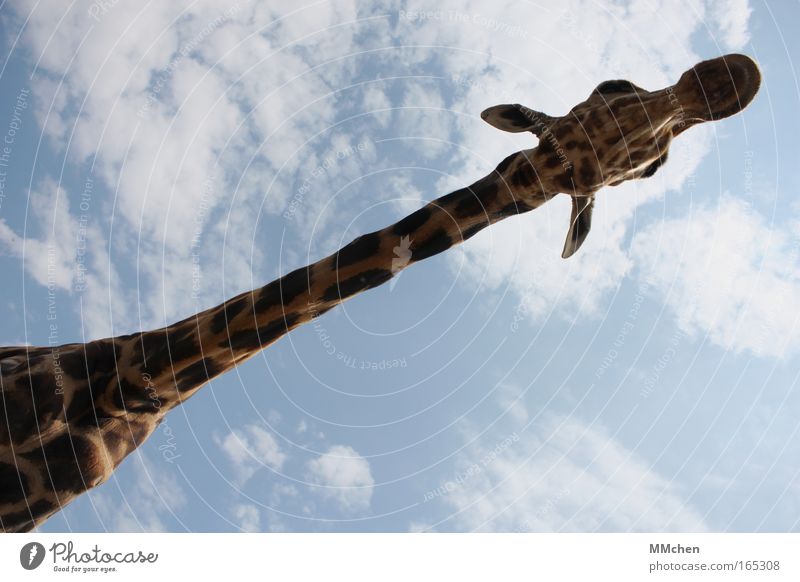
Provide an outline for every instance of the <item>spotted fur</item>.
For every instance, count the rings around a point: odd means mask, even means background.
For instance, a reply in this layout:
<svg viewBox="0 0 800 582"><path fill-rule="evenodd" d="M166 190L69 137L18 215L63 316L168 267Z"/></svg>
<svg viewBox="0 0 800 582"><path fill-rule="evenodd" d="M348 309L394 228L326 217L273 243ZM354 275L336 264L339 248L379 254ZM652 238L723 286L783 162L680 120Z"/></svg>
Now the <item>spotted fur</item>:
<svg viewBox="0 0 800 582"><path fill-rule="evenodd" d="M359 293L385 283L407 265L397 261L393 249L406 240L410 251L409 265L434 256L467 239L497 221L531 211L560 192L575 196L570 251L574 252L588 234L592 196L603 186L652 175L664 163L671 139L692 124L729 115L743 108L754 96L759 84L758 70L746 56L732 55L700 64L683 75L676 86L652 93L623 80L606 81L562 118L549 117L520 105L495 106L482 114L486 121L508 131L530 131L540 139L538 147L509 155L485 178L432 202L387 228L363 235L330 256L166 328L58 348L0 347L0 528L6 531L28 531L84 492L106 481L124 458L149 437L170 410L193 395L201 386L257 353L286 334Z"/></svg>

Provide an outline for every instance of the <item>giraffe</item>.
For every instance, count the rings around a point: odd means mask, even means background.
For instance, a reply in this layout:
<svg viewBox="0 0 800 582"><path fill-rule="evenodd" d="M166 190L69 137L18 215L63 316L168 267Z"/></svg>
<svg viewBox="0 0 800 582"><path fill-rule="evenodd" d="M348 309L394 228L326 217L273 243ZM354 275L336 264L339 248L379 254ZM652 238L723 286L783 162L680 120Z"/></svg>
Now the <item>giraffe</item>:
<svg viewBox="0 0 800 582"><path fill-rule="evenodd" d="M510 132L530 132L539 138L538 146L508 155L491 173L466 187L440 197L386 228L362 235L329 256L162 329L53 347L0 347L0 527L7 532L30 531L82 493L106 481L118 465L150 436L168 412L196 393L208 381L238 365L294 329L318 317L357 294L387 282L402 269L440 253L501 220L534 210L559 193L571 196L572 210L562 257L572 256L589 234L595 195L600 188L653 175L666 160L671 140L693 125L734 115L750 103L759 89L761 76L757 65L748 56L732 54L701 62L682 74L676 85L650 92L622 79L603 82L586 99L561 117L552 117L515 103L487 108L480 116L496 128ZM408 248L407 260L397 261L394 248Z"/></svg>

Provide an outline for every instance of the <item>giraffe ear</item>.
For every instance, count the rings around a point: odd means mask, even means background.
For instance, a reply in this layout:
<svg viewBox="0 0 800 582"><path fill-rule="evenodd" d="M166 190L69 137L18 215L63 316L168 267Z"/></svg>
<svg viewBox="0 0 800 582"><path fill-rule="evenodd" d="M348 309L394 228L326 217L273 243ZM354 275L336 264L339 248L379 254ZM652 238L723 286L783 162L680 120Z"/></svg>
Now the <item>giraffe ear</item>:
<svg viewBox="0 0 800 582"><path fill-rule="evenodd" d="M573 255L580 247L586 238L591 228L591 222L594 203L594 196L572 196L572 208L570 226L562 253L562 257L566 259Z"/></svg>
<svg viewBox="0 0 800 582"><path fill-rule="evenodd" d="M493 126L504 131L516 133L530 131L538 137L555 119L542 113L528 108L519 104L502 104L488 108L481 113L481 118L488 123Z"/></svg>

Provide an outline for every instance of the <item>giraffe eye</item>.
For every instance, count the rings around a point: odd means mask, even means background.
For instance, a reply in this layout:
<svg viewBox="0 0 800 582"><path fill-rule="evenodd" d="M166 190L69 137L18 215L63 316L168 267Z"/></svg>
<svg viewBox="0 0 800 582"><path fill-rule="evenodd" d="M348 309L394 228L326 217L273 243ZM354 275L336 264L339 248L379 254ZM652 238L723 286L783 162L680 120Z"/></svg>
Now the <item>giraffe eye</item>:
<svg viewBox="0 0 800 582"><path fill-rule="evenodd" d="M611 80L599 84L595 90L596 93L603 94L608 94L622 92L635 92L636 90L635 86L630 81L622 80Z"/></svg>

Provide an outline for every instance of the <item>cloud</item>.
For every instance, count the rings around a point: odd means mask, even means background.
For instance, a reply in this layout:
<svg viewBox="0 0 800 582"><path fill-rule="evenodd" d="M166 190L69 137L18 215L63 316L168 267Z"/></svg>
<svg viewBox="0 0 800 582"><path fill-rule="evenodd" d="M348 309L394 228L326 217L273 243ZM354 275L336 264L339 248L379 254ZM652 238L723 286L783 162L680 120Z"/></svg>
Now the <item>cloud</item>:
<svg viewBox="0 0 800 582"><path fill-rule="evenodd" d="M104 528L111 532L163 532L171 529L166 522L167 517L176 517L176 512L185 507L188 501L183 488L174 475L168 473L142 453L135 453L129 457L124 470L132 472L136 477L131 481L126 481L124 490L117 494L110 489L117 476L104 487L96 492L90 493L91 501Z"/></svg>
<svg viewBox="0 0 800 582"><path fill-rule="evenodd" d="M740 50L751 40L748 28L749 20L752 10L749 4L749 0L723 0L711 4L711 19L718 29L724 45L728 50Z"/></svg>
<svg viewBox="0 0 800 582"><path fill-rule="evenodd" d="M421 79L410 82L406 85L400 106L395 113L397 120L394 129L399 136L411 138L409 145L414 151L420 161L430 161L444 152L451 146L453 127L451 114L445 107L445 102L438 86L430 80Z"/></svg>
<svg viewBox="0 0 800 582"><path fill-rule="evenodd" d="M362 108L363 112L368 113L374 117L382 127L387 127L391 121L392 117L392 104L389 95L377 86L370 84L364 90L362 100Z"/></svg>
<svg viewBox="0 0 800 582"><path fill-rule="evenodd" d="M374 480L371 473L369 462L361 456L351 446L335 445L330 447L326 453L308 462L309 481L313 486L312 491L318 495L335 503L339 509L346 513L362 512L369 509L373 492Z"/></svg>
<svg viewBox="0 0 800 582"><path fill-rule="evenodd" d="M0 252L20 259L27 275L54 294L60 291L56 305L59 309L75 306L81 318L82 328L88 331L87 338L114 335L109 314L112 308L122 315L123 322L135 321L134 314L127 312L133 295L122 283L117 270L110 259L105 237L92 218L90 210L98 202L93 199L96 185L93 179L87 179L81 190L64 188L48 177L44 177L30 194L31 212L28 218L25 231L20 237L4 220L0 218Z"/></svg>
<svg viewBox="0 0 800 582"><path fill-rule="evenodd" d="M232 514L240 530L246 532L256 532L260 531L260 527L261 521L260 516L260 512L257 506L250 504L236 504L232 510Z"/></svg>
<svg viewBox="0 0 800 582"><path fill-rule="evenodd" d="M551 413L541 415L525 428L499 437L496 442L483 436L465 449L458 457L457 474L441 487L427 495L452 511L450 517L432 527L473 531L663 531L667 523L669 531L702 531L706 529L702 519L687 503L685 494L678 485L661 476L642 459L597 424L588 424L576 417Z"/></svg>
<svg viewBox="0 0 800 582"><path fill-rule="evenodd" d="M215 441L226 455L229 461L233 466L239 484L243 485L261 468L267 467L275 471L280 470L287 457L271 434L258 425L252 424L245 426L241 429L234 430L223 437L215 436Z"/></svg>
<svg viewBox="0 0 800 582"><path fill-rule="evenodd" d="M800 345L800 322L796 319L800 309L800 271L796 265L800 241L783 228L769 223L744 201L723 194L715 205L705 205L688 215L653 224L637 233L632 244L632 253L641 277L651 279L655 290L660 290L684 332L694 335L703 334L716 345L735 352L747 351L760 356L778 357L796 354Z"/></svg>
<svg viewBox="0 0 800 582"><path fill-rule="evenodd" d="M24 260L25 271L40 285L54 289L71 290L75 274L76 243L78 232L78 223L70 213L68 193L51 179L44 179L30 196L33 215L31 222L41 233L40 237L32 236L25 238L17 236L4 220L0 218L0 248L10 255Z"/></svg>
<svg viewBox="0 0 800 582"><path fill-rule="evenodd" d="M495 393L495 401L501 408L515 423L520 424L527 422L529 417L524 398L525 392L519 385L508 384L499 385Z"/></svg>
<svg viewBox="0 0 800 582"><path fill-rule="evenodd" d="M88 285L101 285L126 269L136 269L137 291L101 304L87 325L89 337L108 335L112 318L118 333L159 326L196 310L199 302L220 301L218 281L197 280L194 266L199 263L203 272L221 273L234 293L250 287L262 257L252 246L261 212L282 214L295 176L308 158L303 151L309 139L322 148L333 138L354 143L344 128L329 134L325 132L350 105L330 92L353 76L356 57L340 59L336 56L352 55L357 42L369 42L367 31L385 38L385 27L380 20L360 19L355 2L347 1L329 5L239 2L224 6L206 1L142 7L124 3L78 2L68 6L53 1L21 2L14 8L24 44L38 70L32 81L33 109L50 146L83 172L88 166L97 184L93 220L99 233L112 232L106 200L114 199L113 239L108 240L116 272L89 272ZM0 234L6 243L17 244L20 237L8 224L1 225ZM112 295L108 289L91 290L87 285L87 293ZM314 202L328 201L327 195L306 205L311 214ZM139 304L136 315L129 312L129 304Z"/></svg>

